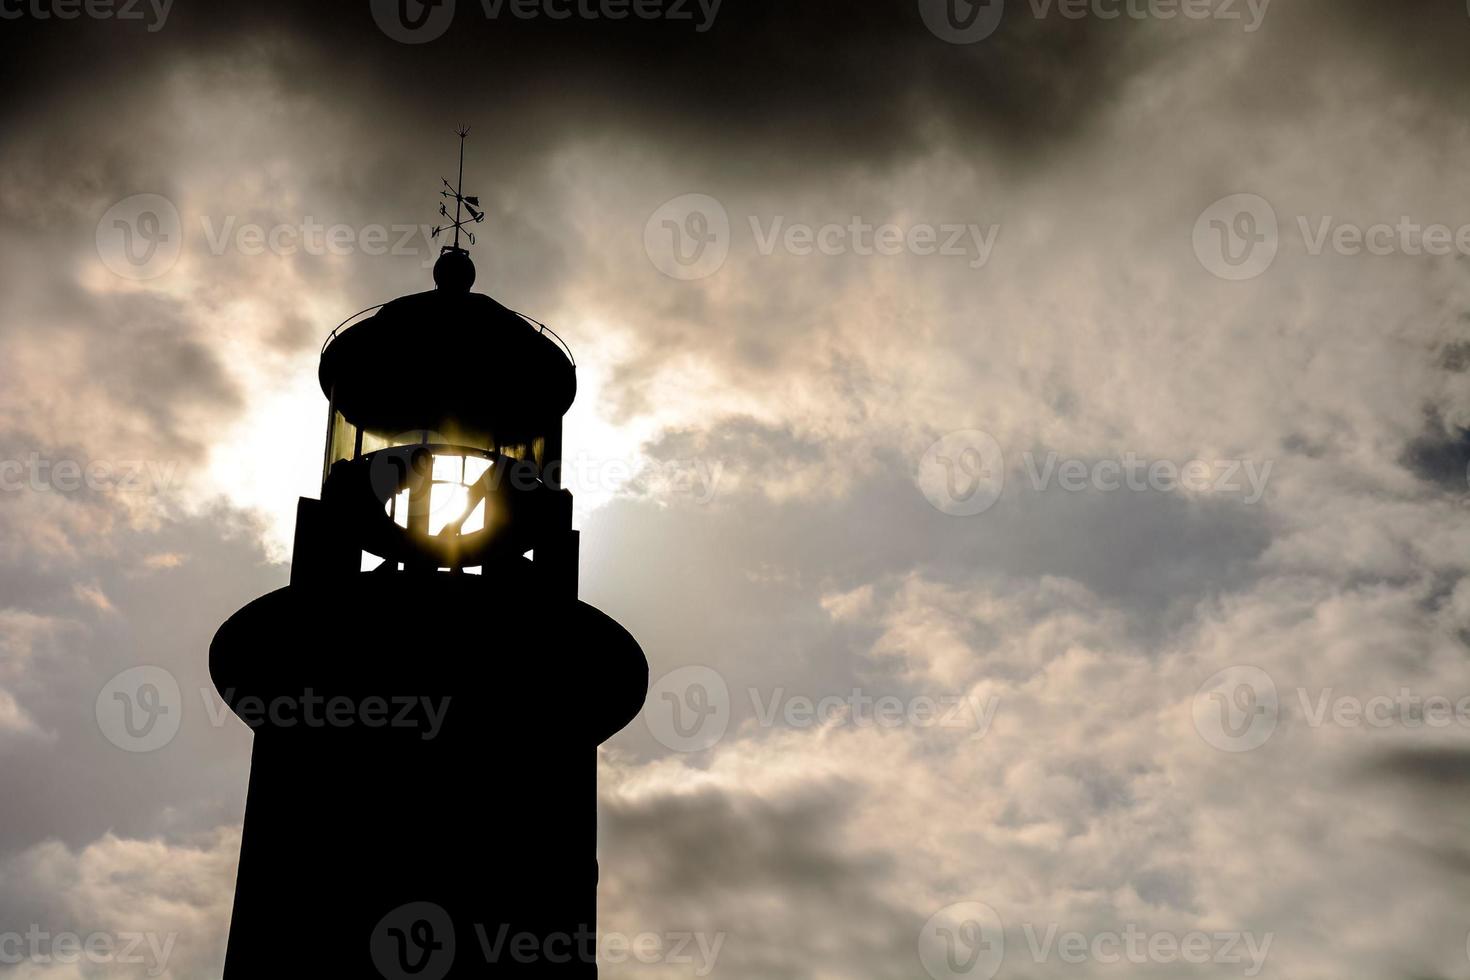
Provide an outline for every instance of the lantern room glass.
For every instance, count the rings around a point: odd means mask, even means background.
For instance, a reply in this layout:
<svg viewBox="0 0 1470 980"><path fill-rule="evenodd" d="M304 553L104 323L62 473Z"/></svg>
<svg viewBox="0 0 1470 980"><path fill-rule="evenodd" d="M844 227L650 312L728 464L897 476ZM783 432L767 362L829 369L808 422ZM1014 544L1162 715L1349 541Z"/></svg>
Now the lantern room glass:
<svg viewBox="0 0 1470 980"><path fill-rule="evenodd" d="M414 445L448 446L483 453L497 454L532 462L540 469L545 465L545 435L539 433L514 440L498 441L495 434L471 429L448 422L441 422L435 428L410 430L402 433L389 433L359 428L348 420L334 407L331 411L323 472L323 482L336 462L361 458L383 449Z"/></svg>

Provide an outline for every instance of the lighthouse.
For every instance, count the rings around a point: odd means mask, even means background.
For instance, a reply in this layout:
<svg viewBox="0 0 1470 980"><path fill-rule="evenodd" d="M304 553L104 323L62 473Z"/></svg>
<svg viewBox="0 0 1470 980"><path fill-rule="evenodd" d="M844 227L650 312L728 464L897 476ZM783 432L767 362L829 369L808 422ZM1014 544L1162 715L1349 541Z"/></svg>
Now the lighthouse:
<svg viewBox="0 0 1470 980"><path fill-rule="evenodd" d="M285 977L596 977L596 747L635 717L647 691L648 663L634 638L611 618L577 598L578 532L572 528L572 497L562 483L562 421L577 392L576 361L551 329L472 290L477 273L466 247L484 216L477 198L463 194L464 135L460 133L460 182L442 189L445 245L433 271L434 288L363 311L330 334L317 372L328 407L320 498L299 500L289 586L248 603L220 627L209 650L211 675L223 700L255 734L225 980Z"/></svg>

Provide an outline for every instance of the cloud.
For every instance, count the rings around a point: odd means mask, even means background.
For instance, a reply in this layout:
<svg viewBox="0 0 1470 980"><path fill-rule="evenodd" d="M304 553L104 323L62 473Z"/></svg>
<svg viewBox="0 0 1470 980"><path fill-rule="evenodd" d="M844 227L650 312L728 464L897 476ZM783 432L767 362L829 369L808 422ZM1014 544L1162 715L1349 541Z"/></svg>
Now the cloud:
<svg viewBox="0 0 1470 980"><path fill-rule="evenodd" d="M315 345L348 312L424 286L435 246L415 237L453 160L452 124L474 123L468 179L489 213L476 256L485 290L550 322L577 350L584 394L569 420L569 448L626 464L585 491L583 592L642 640L657 677L691 663L720 671L734 699L726 738L701 754L671 754L639 720L603 752L602 895L606 929L726 932L720 976L916 975L919 928L948 903L983 900L1001 912L1017 974L1104 973L1027 960L1024 927L1274 932L1269 976L1463 974L1461 777L1454 730L1315 722L1319 705L1398 695L1462 697L1470 608L1462 433L1470 424L1470 374L1464 370L1465 261L1453 256L1312 254L1318 223L1464 222L1466 130L1454 105L1462 12L1324 0L1274 6L1257 34L1213 23L1035 19L1017 2L992 40L962 48L929 35L915 5L732 3L703 34L686 24L489 22L468 2L441 43L394 45L362 6L183 8L155 36L98 22L18 23L0 188L0 253L15 285L0 300L0 457L31 479L30 459L144 463L145 493L96 486L7 489L0 525L0 749L19 795L0 830L0 919L62 928L178 932L175 976L205 976L219 962L250 743L243 729L210 722L204 655L212 630L241 603L280 585L295 495L315 492L323 402L313 374ZM1051 453L1089 468L1126 457L1271 466L1259 501L1216 490L1070 491L1027 475ZM93 702L111 676L142 663L170 670L186 696L181 734L156 754L127 756L99 731ZM1192 251L1189 230L1212 201L1245 190L1269 200L1282 228L1275 264L1254 281L1217 280ZM1003 448L1006 489L986 514L961 519L931 507L914 479L928 448L947 433L980 428ZM164 194L181 212L179 261L153 281L113 275L96 251L97 222L112 204L137 193ZM1240 664L1265 670L1281 695L1276 730L1252 753L1222 753L1195 730L1191 707L1202 682ZM650 262L643 233L655 208L689 190L717 198L729 218L729 256L710 277L677 282ZM853 691L998 705L986 729L860 725L841 712L801 726L767 707ZM846 229L999 226L992 253L865 255L860 239L805 250L771 228ZM239 228L302 230L307 221L408 231L405 255L247 249Z"/></svg>
<svg viewBox="0 0 1470 980"><path fill-rule="evenodd" d="M39 844L0 861L0 916L6 924L6 963L19 954L25 959L13 976L46 980L68 980L104 971L108 977L184 979L216 974L220 970L239 845L239 828L225 827L183 843L118 838L110 833L76 851L54 841Z"/></svg>

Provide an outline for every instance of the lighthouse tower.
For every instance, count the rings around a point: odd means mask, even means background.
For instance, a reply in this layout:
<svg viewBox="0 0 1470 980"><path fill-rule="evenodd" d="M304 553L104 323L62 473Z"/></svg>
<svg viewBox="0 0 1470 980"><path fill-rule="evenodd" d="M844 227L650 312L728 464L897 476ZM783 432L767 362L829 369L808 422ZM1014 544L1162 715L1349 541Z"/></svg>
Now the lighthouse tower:
<svg viewBox="0 0 1470 980"><path fill-rule="evenodd" d="M471 290L477 273L460 239L484 217L476 198L462 194L463 132L458 186L444 185L444 234L455 233L434 267L435 289L396 299L348 321L327 339L318 374L329 408L321 496L299 503L290 585L245 605L220 628L210 650L211 675L224 701L254 732L253 755L225 980L277 977L596 977L596 746L625 726L643 705L648 665L637 642L612 619L577 598L578 533L571 528L571 494L561 485L562 419L576 393L576 365L564 344L546 327Z"/></svg>

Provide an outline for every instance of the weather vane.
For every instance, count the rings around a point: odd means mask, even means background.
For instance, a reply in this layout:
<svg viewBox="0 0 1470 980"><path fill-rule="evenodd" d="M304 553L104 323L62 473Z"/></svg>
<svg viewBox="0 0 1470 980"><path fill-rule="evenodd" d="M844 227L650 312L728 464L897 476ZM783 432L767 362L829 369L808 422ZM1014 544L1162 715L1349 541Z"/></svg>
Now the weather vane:
<svg viewBox="0 0 1470 980"><path fill-rule="evenodd" d="M469 132L469 126L456 130L460 140L459 174L457 185L450 185L447 179L440 178L446 189L441 192L441 197L452 199L457 203L454 216L449 215L446 202L440 202L439 213L447 219L453 219L451 224L433 228L432 237L436 240L441 232L446 232L452 228L454 232L454 240L452 245L443 246L442 251L463 251L460 245L460 235L462 229L470 244L476 244L475 234L464 227L469 224L483 222L485 215L479 208L480 202L478 196L464 196L463 191L464 145ZM467 210L468 217L463 216Z"/></svg>

